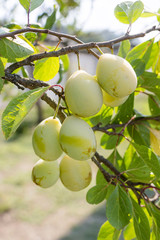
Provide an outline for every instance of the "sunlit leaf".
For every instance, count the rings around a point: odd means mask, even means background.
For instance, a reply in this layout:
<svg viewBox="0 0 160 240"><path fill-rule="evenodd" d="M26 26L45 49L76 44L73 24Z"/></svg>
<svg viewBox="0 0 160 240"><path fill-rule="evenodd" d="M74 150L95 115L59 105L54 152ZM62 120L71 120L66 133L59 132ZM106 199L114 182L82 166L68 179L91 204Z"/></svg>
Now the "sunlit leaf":
<svg viewBox="0 0 160 240"><path fill-rule="evenodd" d="M123 2L117 5L114 11L114 13L117 19L121 22L126 24L130 24L134 22L140 17L142 12L144 8L144 6L142 2L140 1L130 2L132 1L125 1L127 2Z"/></svg>
<svg viewBox="0 0 160 240"><path fill-rule="evenodd" d="M120 235L121 231L114 228L109 222L110 221L106 221L101 227L99 233L98 232L98 236L97 240L118 240Z"/></svg>
<svg viewBox="0 0 160 240"><path fill-rule="evenodd" d="M34 78L42 81L48 81L54 78L57 73L58 73L59 67L59 58L57 57L49 57L51 58L47 58L36 61L35 66L34 73L33 71Z"/></svg>
<svg viewBox="0 0 160 240"><path fill-rule="evenodd" d="M137 239L138 240L150 240L150 228L149 223L147 217L142 209L142 207L138 205L138 203L134 200L132 198L133 214L133 219L134 227Z"/></svg>
<svg viewBox="0 0 160 240"><path fill-rule="evenodd" d="M15 59L22 58L28 56L34 52L33 48L25 41L19 37L16 37L16 39L7 38L3 39L0 40L0 55L5 58L7 58L9 62L13 62L17 60Z"/></svg>
<svg viewBox="0 0 160 240"><path fill-rule="evenodd" d="M20 3L28 13L29 10L30 12L39 7L44 1L45 0L19 0Z"/></svg>
<svg viewBox="0 0 160 240"><path fill-rule="evenodd" d="M130 49L131 45L129 40L124 40L126 41L122 41L119 48L118 52L118 56L123 57L121 58L125 58L127 55Z"/></svg>
<svg viewBox="0 0 160 240"><path fill-rule="evenodd" d="M7 106L2 115L2 129L6 139L7 139L12 136L25 117L37 101L49 87L44 87L46 88L39 88L26 92L19 96L11 100L9 104Z"/></svg>

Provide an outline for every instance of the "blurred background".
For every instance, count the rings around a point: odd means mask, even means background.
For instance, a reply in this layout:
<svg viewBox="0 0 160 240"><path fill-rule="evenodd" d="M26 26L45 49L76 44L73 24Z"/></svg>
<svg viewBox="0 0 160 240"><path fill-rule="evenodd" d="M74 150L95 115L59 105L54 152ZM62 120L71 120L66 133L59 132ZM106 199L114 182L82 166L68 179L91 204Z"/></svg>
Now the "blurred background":
<svg viewBox="0 0 160 240"><path fill-rule="evenodd" d="M32 134L35 126L43 119L53 115L53 110L45 103L41 101L35 106L10 140L5 140L1 130L0 131L0 195L0 240L92 240L97 239L97 234L102 223L106 221L105 210L105 206L103 203L97 206L89 205L85 200L88 189L95 184L96 168L91 162L93 173L93 179L91 185L86 189L82 191L73 193L63 187L59 180L54 187L47 189L41 189L32 183L31 178L31 173L33 165L38 159L35 155L32 148ZM52 28L52 30L75 35L84 42L95 41L106 41L118 37L126 32L128 26L118 22L114 15L114 9L116 5L123 1L111 0L45 0L41 6L30 14L30 23L39 24L44 26L47 16L51 15L55 8L57 8L57 14L55 23ZM12 22L25 25L27 21L27 14L20 4L18 0L0 0L0 26L6 25ZM19 93L18 89L10 84L6 84L0 96L0 116L10 100ZM80 58L81 68L88 71L91 74L95 74L96 70L97 59L84 53L80 53ZM140 18L133 26L131 33L141 32L155 24L156 19L154 17L147 19ZM64 74L62 84L64 84L68 76L77 69L77 62L75 54L69 54L70 67L67 73ZM159 0L143 0L146 10L156 11L160 8L160 4ZM145 98L142 98L142 104L137 104L138 111L148 115L149 110L144 107ZM55 39L49 37L46 40L46 45L56 45ZM110 153L98 148L106 157ZM142 40L140 39L131 42L133 46ZM76 44L67 41L62 44ZM52 83L56 82L58 77L50 82ZM115 52L119 46L115 46ZM152 37L148 34L146 38ZM96 138L100 139L99 134Z"/></svg>

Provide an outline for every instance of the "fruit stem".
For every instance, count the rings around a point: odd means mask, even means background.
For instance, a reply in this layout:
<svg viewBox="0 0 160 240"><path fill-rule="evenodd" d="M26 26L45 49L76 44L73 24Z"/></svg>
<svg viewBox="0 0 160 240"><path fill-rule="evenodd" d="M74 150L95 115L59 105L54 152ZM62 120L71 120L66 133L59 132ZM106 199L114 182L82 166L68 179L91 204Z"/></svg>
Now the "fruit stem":
<svg viewBox="0 0 160 240"><path fill-rule="evenodd" d="M79 52L76 52L78 64L78 70L82 69L81 68L80 65L80 61Z"/></svg>
<svg viewBox="0 0 160 240"><path fill-rule="evenodd" d="M96 47L101 54L105 54L103 52L98 45Z"/></svg>
<svg viewBox="0 0 160 240"><path fill-rule="evenodd" d="M59 108L62 97L63 91L63 87L61 90L61 95L59 97L57 106L54 114L53 119L55 119L58 113Z"/></svg>

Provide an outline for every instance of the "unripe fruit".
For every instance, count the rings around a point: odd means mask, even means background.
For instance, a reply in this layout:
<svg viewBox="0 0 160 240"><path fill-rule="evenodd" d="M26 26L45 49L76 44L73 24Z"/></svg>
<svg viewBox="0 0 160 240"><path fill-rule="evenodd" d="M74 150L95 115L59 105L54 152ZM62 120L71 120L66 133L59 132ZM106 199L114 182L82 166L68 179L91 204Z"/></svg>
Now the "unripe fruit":
<svg viewBox="0 0 160 240"><path fill-rule="evenodd" d="M82 70L77 71L71 75L71 77L67 80L65 88L65 97L67 104L69 108L72 112L74 114L83 117L87 117L92 116L98 113L103 103L103 98L101 89L95 78L86 72Z"/></svg>
<svg viewBox="0 0 160 240"><path fill-rule="evenodd" d="M102 89L103 95L103 102L106 106L111 107L116 107L121 105L127 100L128 96L121 98L114 97L110 95L106 92L103 90Z"/></svg>
<svg viewBox="0 0 160 240"><path fill-rule="evenodd" d="M59 137L61 146L64 152L72 158L79 160L85 160L89 159L95 154L96 148L96 140L95 135L91 127L83 120L75 116L68 116L64 121L61 128Z"/></svg>
<svg viewBox="0 0 160 240"><path fill-rule="evenodd" d="M85 188L90 184L92 176L91 168L88 162L86 161L78 161L73 159L68 156L65 156L62 160L60 164L60 178L65 187L72 191L79 191Z"/></svg>
<svg viewBox="0 0 160 240"><path fill-rule="evenodd" d="M44 160L49 161L57 160L61 155L63 152L60 146L59 141L59 133L61 126L59 119L53 119L53 117L49 117L41 122L35 129L32 140L33 148L37 156L38 156Z"/></svg>
<svg viewBox="0 0 160 240"><path fill-rule="evenodd" d="M160 155L160 131L155 129L151 129L150 127L149 131L150 129L150 143L153 150L159 157Z"/></svg>
<svg viewBox="0 0 160 240"><path fill-rule="evenodd" d="M99 59L96 72L97 78L100 85L107 93L114 97L122 98L131 94L135 89L137 85L137 79L136 74L129 62L122 58L118 56L110 54L103 54Z"/></svg>
<svg viewBox="0 0 160 240"><path fill-rule="evenodd" d="M59 177L59 165L57 161L48 162L41 159L34 165L32 172L32 179L35 184L38 185L43 188L47 188L55 184L57 181Z"/></svg>

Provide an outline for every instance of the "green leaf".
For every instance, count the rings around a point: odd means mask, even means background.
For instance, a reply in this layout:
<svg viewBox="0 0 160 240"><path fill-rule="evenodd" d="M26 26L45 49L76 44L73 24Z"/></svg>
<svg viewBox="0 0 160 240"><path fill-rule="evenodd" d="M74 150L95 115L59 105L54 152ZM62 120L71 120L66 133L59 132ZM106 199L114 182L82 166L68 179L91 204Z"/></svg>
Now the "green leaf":
<svg viewBox="0 0 160 240"><path fill-rule="evenodd" d="M151 95L153 97L148 97L148 102L151 114L156 116L157 115L160 113L160 99L158 99L158 97Z"/></svg>
<svg viewBox="0 0 160 240"><path fill-rule="evenodd" d="M117 5L114 11L115 17L121 22L125 24L130 24L134 22L140 17L142 12L144 8L144 6L142 2L140 1L130 2L132 1L125 1L127 2L123 2Z"/></svg>
<svg viewBox="0 0 160 240"><path fill-rule="evenodd" d="M136 59L132 61L131 64L133 68L136 73L137 77L141 76L144 72L145 70L145 66L146 66L144 61L141 59Z"/></svg>
<svg viewBox="0 0 160 240"><path fill-rule="evenodd" d="M133 115L133 111L134 99L134 93L130 95L125 103L118 107L118 112L113 119L112 123L124 123L130 120Z"/></svg>
<svg viewBox="0 0 160 240"><path fill-rule="evenodd" d="M130 49L131 45L129 40L125 40L121 42L118 52L118 56L123 57L121 58L125 58L127 55Z"/></svg>
<svg viewBox="0 0 160 240"><path fill-rule="evenodd" d="M46 23L44 28L47 29L51 29L52 28L54 24L56 19L57 7L58 6L54 5L53 12L53 13L47 18Z"/></svg>
<svg viewBox="0 0 160 240"><path fill-rule="evenodd" d="M152 92L157 95L157 96L160 100L160 77L157 77L159 76L151 72L144 72L142 76L140 78L141 82L140 87L144 88L149 91Z"/></svg>
<svg viewBox="0 0 160 240"><path fill-rule="evenodd" d="M131 240L135 239L136 235L135 234L134 226L133 225L133 221L132 220L134 219L131 219L130 222L126 227L123 232L123 234L124 240Z"/></svg>
<svg viewBox="0 0 160 240"><path fill-rule="evenodd" d="M104 105L103 105L100 111L95 115L93 117L85 118L85 120L89 122L90 123L92 123L89 125L93 126L97 125L99 123L103 124L100 126L104 126L107 125L110 121L112 117L113 113L113 108L107 107Z"/></svg>
<svg viewBox="0 0 160 240"><path fill-rule="evenodd" d="M37 38L37 34L33 32L28 32L26 33L25 34L25 38L32 43L34 43L34 42Z"/></svg>
<svg viewBox="0 0 160 240"><path fill-rule="evenodd" d="M42 81L48 81L54 78L55 76L58 72L59 68L59 58L57 57L49 57L51 58L47 58L36 61L35 66L35 68L33 74L34 78Z"/></svg>
<svg viewBox="0 0 160 240"><path fill-rule="evenodd" d="M28 113L36 102L42 96L44 92L48 90L49 87L45 87L43 88L39 88L26 92L19 96L11 100L10 102L4 111L2 115L2 129L6 139L7 139L12 136L23 120Z"/></svg>
<svg viewBox="0 0 160 240"><path fill-rule="evenodd" d="M104 134L101 139L101 143L100 141L101 146L105 149L112 149L119 145L121 141L123 138L122 136L112 135L110 135Z"/></svg>
<svg viewBox="0 0 160 240"><path fill-rule="evenodd" d="M66 72L69 68L70 63L68 55L61 55L60 58L63 64L63 72Z"/></svg>
<svg viewBox="0 0 160 240"><path fill-rule="evenodd" d="M30 10L30 12L39 7L44 1L45 0L19 0L20 3L28 13Z"/></svg>
<svg viewBox="0 0 160 240"><path fill-rule="evenodd" d="M158 12L157 17L157 21L160 22L160 9L159 7L157 14Z"/></svg>
<svg viewBox="0 0 160 240"><path fill-rule="evenodd" d="M22 58L28 56L34 52L33 48L26 42L18 37L16 37L16 39L7 38L3 39L0 40L0 55L5 58L7 58L9 62L13 62L17 60L15 59Z"/></svg>
<svg viewBox="0 0 160 240"><path fill-rule="evenodd" d="M118 240L121 233L121 231L116 229L107 221L101 226L99 233L98 232L98 236L97 240Z"/></svg>
<svg viewBox="0 0 160 240"><path fill-rule="evenodd" d="M133 144L133 145L137 152L141 158L150 169L155 175L158 178L156 179L160 179L160 160L157 155L148 148L147 147L142 145L138 145L134 143Z"/></svg>
<svg viewBox="0 0 160 240"><path fill-rule="evenodd" d="M126 57L126 60L130 62L132 65L132 62L136 60L137 59L142 59L145 63L146 65L148 61L149 61L153 45L154 39L151 39L136 46L129 52L128 53Z"/></svg>
<svg viewBox="0 0 160 240"><path fill-rule="evenodd" d="M159 230L156 223L153 219L152 229L151 236L151 240L159 240L160 238L160 228Z"/></svg>
<svg viewBox="0 0 160 240"><path fill-rule="evenodd" d="M141 15L140 17L144 18L151 17L158 16L158 13L146 11L144 11Z"/></svg>
<svg viewBox="0 0 160 240"><path fill-rule="evenodd" d="M133 213L133 221L136 235L137 239L138 240L150 240L150 229L149 222L147 218L147 217L142 209L142 207L138 205L136 201L132 199Z"/></svg>
<svg viewBox="0 0 160 240"><path fill-rule="evenodd" d="M108 220L112 226L119 230L126 226L129 222L132 214L132 206L131 201L126 193L118 184L115 189L110 196L107 201L106 212L106 213Z"/></svg>
<svg viewBox="0 0 160 240"><path fill-rule="evenodd" d="M126 151L125 156L125 158L126 162L130 162L129 166L128 166L126 171L125 172L128 176L128 180L136 182L138 182L140 181L148 183L151 179L150 174L150 170L149 168L140 157L139 158L135 152L132 156L132 151L130 152Z"/></svg>
<svg viewBox="0 0 160 240"><path fill-rule="evenodd" d="M158 232L160 233L160 212L158 208L156 207L151 203L149 203L145 202L147 210L152 217L157 227ZM158 240L157 238L156 240Z"/></svg>
<svg viewBox="0 0 160 240"><path fill-rule="evenodd" d="M149 147L150 145L150 135L149 130L145 125L141 125L135 124L136 125L131 125L127 127L128 132L130 136L131 136L135 143L136 143L140 145L145 145Z"/></svg>
<svg viewBox="0 0 160 240"><path fill-rule="evenodd" d="M104 185L97 185L93 187L90 189L89 190L87 193L86 198L87 202L91 204L98 204L104 200L106 196L107 192L107 183Z"/></svg>
<svg viewBox="0 0 160 240"><path fill-rule="evenodd" d="M0 58L0 93L3 87L4 82L5 81L1 78L5 76L4 67L2 60Z"/></svg>

